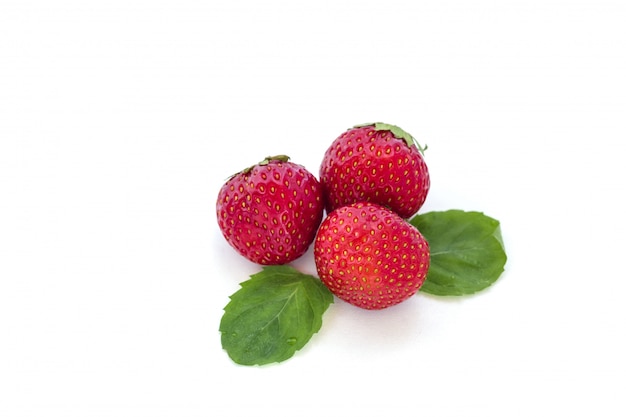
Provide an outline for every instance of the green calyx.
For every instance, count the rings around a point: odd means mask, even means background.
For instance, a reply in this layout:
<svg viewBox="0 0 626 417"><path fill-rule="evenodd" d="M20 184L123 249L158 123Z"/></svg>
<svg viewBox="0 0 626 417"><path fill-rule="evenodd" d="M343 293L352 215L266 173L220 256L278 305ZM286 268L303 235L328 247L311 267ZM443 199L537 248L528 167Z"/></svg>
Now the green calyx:
<svg viewBox="0 0 626 417"><path fill-rule="evenodd" d="M289 156L285 155L277 155L275 156L269 156L267 157L257 164L250 166L241 172L245 174L251 171L256 165L263 166L268 165L270 162L275 161L287 162L290 158Z"/></svg>
<svg viewBox="0 0 626 417"><path fill-rule="evenodd" d="M259 166L264 166L269 164L270 162L275 161L285 162L289 161L290 157L286 155L277 155L275 156L268 156L258 163L248 167L243 170L232 175L227 179L229 180L237 175L242 174L248 174L254 167Z"/></svg>
<svg viewBox="0 0 626 417"><path fill-rule="evenodd" d="M367 123L354 126L356 128L362 127L371 126L377 131L385 130L391 132L396 138L404 140L409 147L415 144L418 149L420 153L424 154L427 148L427 145L423 147L417 142L413 136L399 127L395 125L388 124L380 122L374 123Z"/></svg>

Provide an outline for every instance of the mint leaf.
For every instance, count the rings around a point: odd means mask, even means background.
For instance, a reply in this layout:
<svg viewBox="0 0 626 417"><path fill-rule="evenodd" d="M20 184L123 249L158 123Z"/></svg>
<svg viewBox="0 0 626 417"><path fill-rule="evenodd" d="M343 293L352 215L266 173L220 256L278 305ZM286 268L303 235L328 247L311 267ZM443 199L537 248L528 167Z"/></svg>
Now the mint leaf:
<svg viewBox="0 0 626 417"><path fill-rule="evenodd" d="M410 221L423 235L429 243L431 254L431 261L427 278L420 290L424 292L436 295L463 295L475 293L488 287L498 279L503 271L507 259L502 240L499 221L478 212L467 212L459 210L450 210L441 212L431 212L414 216Z"/></svg>
<svg viewBox="0 0 626 417"><path fill-rule="evenodd" d="M296 351L302 348L321 327L323 314L333 301L333 295L318 278L301 273L292 267L284 266L269 266L242 283L240 289L230 297L220 324L222 346L234 362L244 365L260 365L283 361L293 356Z"/></svg>

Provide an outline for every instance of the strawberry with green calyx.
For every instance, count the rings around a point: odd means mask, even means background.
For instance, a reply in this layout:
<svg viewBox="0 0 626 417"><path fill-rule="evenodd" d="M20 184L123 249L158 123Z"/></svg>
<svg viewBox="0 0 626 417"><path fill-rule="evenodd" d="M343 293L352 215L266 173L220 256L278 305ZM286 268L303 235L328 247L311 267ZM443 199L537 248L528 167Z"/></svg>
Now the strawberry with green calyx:
<svg viewBox="0 0 626 417"><path fill-rule="evenodd" d="M410 218L419 210L425 201L430 187L430 179L428 169L423 157L426 147L421 147L410 134L396 126L383 123L373 123L354 126L338 137L325 152L320 168L320 180L326 200L326 208L329 213L336 208L355 202L368 201L390 208L404 218Z"/></svg>
<svg viewBox="0 0 626 417"><path fill-rule="evenodd" d="M289 263L304 254L313 241L323 215L324 203L321 186L315 176L302 166L288 161L289 157L284 154L268 158L230 177L219 191L216 207L218 225L227 242L243 256L255 263L266 265L277 265Z"/></svg>
<svg viewBox="0 0 626 417"><path fill-rule="evenodd" d="M330 213L321 224L314 243L314 255L318 276L334 295L358 307L379 310L402 302L414 295L425 281L430 262L429 244L417 229L390 209L368 202L361 202L343 206Z"/></svg>

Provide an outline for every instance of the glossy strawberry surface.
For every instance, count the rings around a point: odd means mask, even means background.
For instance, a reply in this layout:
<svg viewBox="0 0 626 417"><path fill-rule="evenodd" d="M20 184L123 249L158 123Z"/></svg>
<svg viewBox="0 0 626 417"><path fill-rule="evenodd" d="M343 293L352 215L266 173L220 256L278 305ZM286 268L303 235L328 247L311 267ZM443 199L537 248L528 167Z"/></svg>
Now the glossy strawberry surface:
<svg viewBox="0 0 626 417"><path fill-rule="evenodd" d="M218 224L226 240L242 255L253 262L265 265L276 265L288 263L303 255L313 241L323 215L324 204L320 184L313 174L300 165L288 161L287 156L267 157L264 161L235 175L226 182L219 191L216 207Z"/></svg>
<svg viewBox="0 0 626 417"><path fill-rule="evenodd" d="M428 243L417 229L391 210L372 203L364 202L344 206L330 213L321 224L314 245L314 255L318 275L323 283L338 297L356 306L366 309L381 309L392 306L404 301L416 293L425 280L430 261L430 255Z"/></svg>
<svg viewBox="0 0 626 417"><path fill-rule="evenodd" d="M430 176L422 154L423 149L419 148L413 137L396 126L379 123L369 125L359 126L348 130L335 139L323 156L319 176L326 199L326 208L328 212L347 204L363 201L369 201L390 208L404 218L412 217L425 202L430 186Z"/></svg>

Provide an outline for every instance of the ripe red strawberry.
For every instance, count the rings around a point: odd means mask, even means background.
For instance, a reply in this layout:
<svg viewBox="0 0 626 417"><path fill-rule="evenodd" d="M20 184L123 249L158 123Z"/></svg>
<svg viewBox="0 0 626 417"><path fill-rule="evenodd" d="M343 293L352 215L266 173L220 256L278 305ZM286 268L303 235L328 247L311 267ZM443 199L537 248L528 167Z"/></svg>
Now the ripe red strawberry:
<svg viewBox="0 0 626 417"><path fill-rule="evenodd" d="M222 186L217 199L217 218L219 226L226 240L242 255L253 262L265 265L276 265L288 263L303 255L313 241L323 215L324 204L320 184L314 176L302 166L288 161L289 157L282 155L267 158L261 162L233 176Z"/></svg>
<svg viewBox="0 0 626 417"><path fill-rule="evenodd" d="M394 212L381 206L367 202L359 202L344 206L330 213L321 224L314 245L314 254L318 275L323 283L338 297L356 306L367 309L382 309L400 303L415 294L424 282L430 263L430 255L428 243L417 229Z"/></svg>
<svg viewBox="0 0 626 417"><path fill-rule="evenodd" d="M320 169L320 180L326 200L326 208L328 212L347 204L362 201L369 201L390 208L404 218L408 218L414 215L424 203L430 186L429 173L422 154L425 149L420 147L411 135L396 126L380 123L357 126L345 132L334 141L325 153Z"/></svg>

